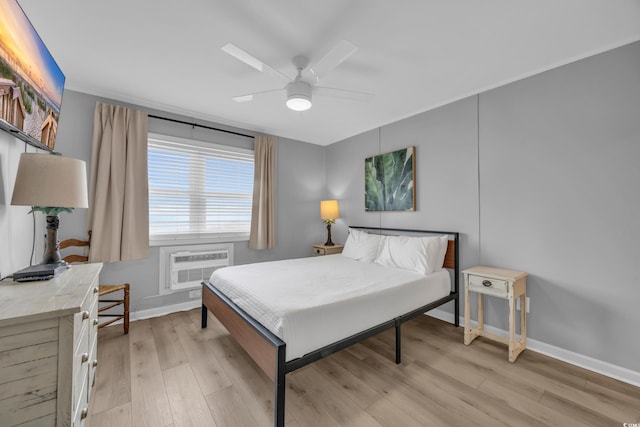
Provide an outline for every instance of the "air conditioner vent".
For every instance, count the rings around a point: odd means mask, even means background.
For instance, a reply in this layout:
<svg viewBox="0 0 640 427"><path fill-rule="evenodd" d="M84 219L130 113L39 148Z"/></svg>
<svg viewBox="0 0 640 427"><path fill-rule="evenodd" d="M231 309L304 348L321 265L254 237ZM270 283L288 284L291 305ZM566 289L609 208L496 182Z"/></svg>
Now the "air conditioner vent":
<svg viewBox="0 0 640 427"><path fill-rule="evenodd" d="M233 243L227 244L205 245L166 247L160 248L160 294L165 294L193 289L201 286L202 281L208 279L216 269L233 264Z"/></svg>
<svg viewBox="0 0 640 427"><path fill-rule="evenodd" d="M224 259L228 259L228 251L219 251L213 252L194 254L182 255L176 255L174 262L177 263L187 262L208 261Z"/></svg>

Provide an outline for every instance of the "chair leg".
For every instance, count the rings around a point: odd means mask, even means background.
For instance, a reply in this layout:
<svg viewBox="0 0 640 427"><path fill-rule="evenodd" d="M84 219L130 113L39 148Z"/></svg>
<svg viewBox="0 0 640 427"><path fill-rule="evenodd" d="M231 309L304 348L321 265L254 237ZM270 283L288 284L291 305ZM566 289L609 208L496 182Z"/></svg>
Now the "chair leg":
<svg viewBox="0 0 640 427"><path fill-rule="evenodd" d="M129 290L129 284L126 284L126 286L124 290L124 322L123 320L124 328L124 334L128 334L129 326L129 303L130 299Z"/></svg>

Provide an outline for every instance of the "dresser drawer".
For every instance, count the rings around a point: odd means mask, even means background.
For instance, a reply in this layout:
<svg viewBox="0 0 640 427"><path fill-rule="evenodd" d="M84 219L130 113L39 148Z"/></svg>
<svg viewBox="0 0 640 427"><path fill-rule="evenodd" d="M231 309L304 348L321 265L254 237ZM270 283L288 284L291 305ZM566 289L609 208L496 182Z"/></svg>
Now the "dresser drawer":
<svg viewBox="0 0 640 427"><path fill-rule="evenodd" d="M89 371L88 367L90 364L90 357L91 357L89 345L89 337L87 331L83 329L84 334L80 338L79 344L73 356L72 394L73 392L72 407L75 408L81 400L81 394L83 389L82 384L86 383L86 379Z"/></svg>
<svg viewBox="0 0 640 427"><path fill-rule="evenodd" d="M77 341L81 334L81 329L86 335L87 327L90 323L90 311L91 305L90 303L94 300L88 298L86 302L83 306L81 311L75 314L74 313L73 332L73 336L77 346L78 341Z"/></svg>
<svg viewBox="0 0 640 427"><path fill-rule="evenodd" d="M97 312L98 308L98 299L96 295L94 303L90 312L90 322L88 331L89 339L89 359L87 363L89 372L88 381L88 387L87 400L91 392L91 387L93 386L94 382L95 371L97 366L97 340L98 324L99 324Z"/></svg>
<svg viewBox="0 0 640 427"><path fill-rule="evenodd" d="M98 323L99 325L98 318L98 303L97 292L93 298L92 304L89 310L88 328L89 342L89 349L93 348L97 337Z"/></svg>
<svg viewBox="0 0 640 427"><path fill-rule="evenodd" d="M98 364L97 355L97 339L94 343L94 347L90 351L89 367L88 388L88 398L91 393L91 389L95 383L95 376Z"/></svg>
<svg viewBox="0 0 640 427"><path fill-rule="evenodd" d="M84 382L80 391L79 389L79 401L75 407L74 411L72 415L73 422L72 427L76 427L83 426L88 415L88 407L89 409L88 400L88 391L87 382L85 380ZM85 375L84 380L88 379Z"/></svg>
<svg viewBox="0 0 640 427"><path fill-rule="evenodd" d="M468 275L469 285L469 289L475 292L485 293L489 293L499 295L507 296L509 289L509 285L507 281L482 276L474 275Z"/></svg>

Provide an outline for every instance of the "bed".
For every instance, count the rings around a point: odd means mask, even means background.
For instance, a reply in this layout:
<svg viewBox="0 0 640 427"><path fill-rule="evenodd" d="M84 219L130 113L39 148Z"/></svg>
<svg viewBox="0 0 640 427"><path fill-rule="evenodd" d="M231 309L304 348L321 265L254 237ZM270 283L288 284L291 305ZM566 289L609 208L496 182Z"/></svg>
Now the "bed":
<svg viewBox="0 0 640 427"><path fill-rule="evenodd" d="M284 426L285 383L286 374L390 328L396 328L396 364L401 362L401 323L450 301L454 302L454 323L459 326L459 290L458 233L426 230L411 230L388 228L350 227L350 234L342 254L232 266L216 271L209 280L203 282L202 303L202 327L206 328L208 310L214 315L275 384L274 409L274 423L276 427ZM431 255L414 258L412 246L414 242ZM412 237L416 235L440 236L439 239ZM374 240L380 247L374 251L368 250Z"/></svg>

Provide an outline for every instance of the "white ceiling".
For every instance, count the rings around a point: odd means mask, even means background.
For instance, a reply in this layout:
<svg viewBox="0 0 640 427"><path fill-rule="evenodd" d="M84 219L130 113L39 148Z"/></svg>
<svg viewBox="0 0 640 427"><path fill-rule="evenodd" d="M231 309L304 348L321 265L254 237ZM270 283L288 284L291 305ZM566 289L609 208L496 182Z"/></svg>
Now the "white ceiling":
<svg viewBox="0 0 640 427"><path fill-rule="evenodd" d="M640 0L534 0L524 1L494 0L270 0L117 0L99 1L77 0L18 0L66 76L69 89L306 142L326 145L456 100L640 39ZM279 88L282 84L219 50L230 41L283 73L295 76L291 58L301 53L316 61L343 38L358 46L358 51L320 82L326 86L373 93L375 97L368 103L314 96L312 109L299 114L286 108L284 93L280 92L249 103L234 103L233 96Z"/></svg>

